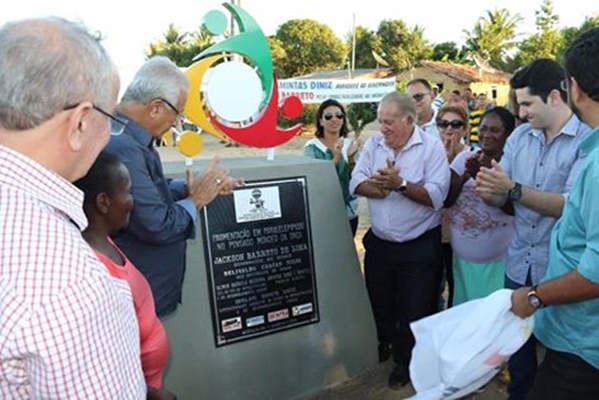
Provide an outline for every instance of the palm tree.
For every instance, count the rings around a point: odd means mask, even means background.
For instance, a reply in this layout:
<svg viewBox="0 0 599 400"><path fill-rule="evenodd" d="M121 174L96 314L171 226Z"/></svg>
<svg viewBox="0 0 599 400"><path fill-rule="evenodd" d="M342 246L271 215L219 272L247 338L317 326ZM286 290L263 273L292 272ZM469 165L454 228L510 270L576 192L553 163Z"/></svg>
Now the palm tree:
<svg viewBox="0 0 599 400"><path fill-rule="evenodd" d="M157 55L161 55L167 57L180 67L187 67L193 63L193 58L202 51L213 44L213 38L201 28L196 32L190 33L180 33L178 29L171 23L164 34L163 39L149 45L147 53L147 58Z"/></svg>
<svg viewBox="0 0 599 400"><path fill-rule="evenodd" d="M512 16L508 9L497 9L493 11L486 11L486 17L477 22L472 31L465 30L466 38L466 46L470 52L489 62L491 66L498 68L502 68L504 64L504 55L506 54L517 45L517 29L519 24L523 19L518 13Z"/></svg>

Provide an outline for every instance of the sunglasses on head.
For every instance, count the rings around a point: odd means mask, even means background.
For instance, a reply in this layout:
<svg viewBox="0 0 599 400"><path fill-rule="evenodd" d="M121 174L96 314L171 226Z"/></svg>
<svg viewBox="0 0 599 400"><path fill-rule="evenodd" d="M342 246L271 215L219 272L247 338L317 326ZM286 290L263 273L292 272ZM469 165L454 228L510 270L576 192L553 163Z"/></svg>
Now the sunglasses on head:
<svg viewBox="0 0 599 400"><path fill-rule="evenodd" d="M462 121L456 120L450 121L444 120L440 120L437 124L438 127L442 129L446 129L449 127L456 129L462 128L464 126L464 122Z"/></svg>
<svg viewBox="0 0 599 400"><path fill-rule="evenodd" d="M344 118L344 114L342 113L338 113L334 114L326 114L324 115L324 119L328 121L335 117L340 120Z"/></svg>
<svg viewBox="0 0 599 400"><path fill-rule="evenodd" d="M413 95L412 94L412 98L417 102L421 101L428 93L417 93Z"/></svg>

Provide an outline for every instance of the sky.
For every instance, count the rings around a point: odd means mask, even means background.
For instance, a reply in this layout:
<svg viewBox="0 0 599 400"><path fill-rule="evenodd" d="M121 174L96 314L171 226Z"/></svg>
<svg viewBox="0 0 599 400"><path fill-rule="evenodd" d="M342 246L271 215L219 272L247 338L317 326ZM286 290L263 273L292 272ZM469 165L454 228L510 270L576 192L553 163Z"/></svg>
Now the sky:
<svg viewBox="0 0 599 400"><path fill-rule="evenodd" d="M424 37L432 43L451 41L461 44L465 41L463 30L471 30L475 23L488 10L507 8L513 14L518 13L524 20L520 26L520 33L529 34L534 33L535 11L540 9L543 0L498 0L410 1L368 0L364 1L318 0L240 0L242 6L259 24L266 35L273 35L279 26L291 19L312 19L328 25L341 40L351 31L354 23L375 30L381 21L387 19L401 19L411 28L417 25L424 27ZM0 24L10 20L51 15L55 15L83 22L91 29L102 33L105 38L104 44L119 69L123 86L127 84L144 60L144 51L150 43L161 39L169 24L173 22L180 31L196 31L201 24L203 16L210 10L217 9L227 12L222 6L223 1L203 0L194 2L187 0L153 0L149 1L129 0L80 1L74 0L15 0L4 3L0 17ZM560 27L580 25L587 16L599 14L599 3L582 0L553 0L554 12L560 16Z"/></svg>

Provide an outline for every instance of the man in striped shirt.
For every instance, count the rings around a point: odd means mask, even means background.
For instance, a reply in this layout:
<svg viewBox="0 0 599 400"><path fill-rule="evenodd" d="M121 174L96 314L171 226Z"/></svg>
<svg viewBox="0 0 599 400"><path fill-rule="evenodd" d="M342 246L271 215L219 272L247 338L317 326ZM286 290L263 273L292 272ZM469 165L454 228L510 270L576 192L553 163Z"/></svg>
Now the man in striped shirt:
<svg viewBox="0 0 599 400"><path fill-rule="evenodd" d="M140 364L139 333L130 291L126 282L112 278L82 238L81 232L88 224L82 210L83 194L70 183L83 176L108 140L111 120L119 89L119 79L114 65L96 38L90 35L80 26L59 18L43 18L8 23L0 28L0 180L0 352L0 399L50 398L55 399L145 399L146 389Z"/></svg>

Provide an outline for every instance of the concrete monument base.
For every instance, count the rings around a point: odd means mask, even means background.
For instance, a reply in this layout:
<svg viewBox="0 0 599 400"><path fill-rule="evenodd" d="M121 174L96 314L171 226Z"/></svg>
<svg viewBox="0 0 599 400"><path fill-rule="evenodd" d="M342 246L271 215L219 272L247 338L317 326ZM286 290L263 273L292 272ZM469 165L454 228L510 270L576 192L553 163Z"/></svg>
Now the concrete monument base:
<svg viewBox="0 0 599 400"><path fill-rule="evenodd" d="M282 179L290 177L305 177L306 182L319 321L219 346L215 343L215 332L204 242L200 228L196 239L188 242L187 265L182 304L175 313L164 321L172 351L170 364L165 375L165 388L174 392L182 400L201 399L291 399L317 392L327 387L344 381L377 364L377 348L376 331L368 297L348 222L335 169L332 163L285 155L272 161L256 158L224 160L220 163L229 168L232 176L253 180ZM184 166L181 162L164 164L166 176L184 177ZM197 162L192 169L197 171L204 167L205 163Z"/></svg>

